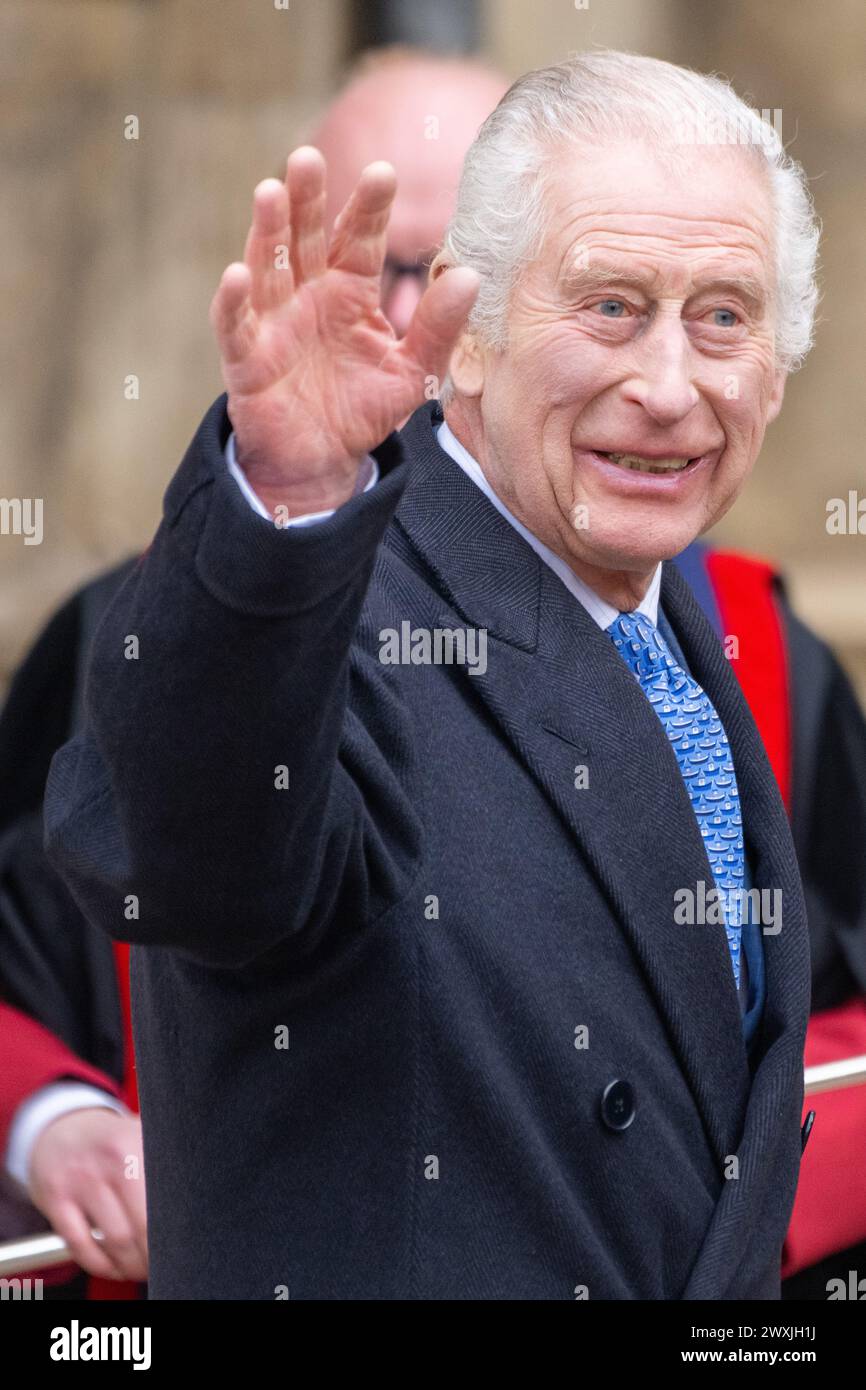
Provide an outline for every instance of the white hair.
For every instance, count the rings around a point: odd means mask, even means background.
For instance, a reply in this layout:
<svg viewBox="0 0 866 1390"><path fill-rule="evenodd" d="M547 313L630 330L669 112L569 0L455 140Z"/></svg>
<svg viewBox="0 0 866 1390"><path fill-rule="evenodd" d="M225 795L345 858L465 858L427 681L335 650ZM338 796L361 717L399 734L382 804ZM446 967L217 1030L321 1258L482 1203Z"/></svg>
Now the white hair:
<svg viewBox="0 0 866 1390"><path fill-rule="evenodd" d="M777 128L745 104L726 81L649 57L614 51L592 51L574 55L560 64L530 72L515 82L482 126L465 159L455 211L433 266L466 265L478 270L481 280L478 297L467 324L490 347L506 347L509 297L523 267L536 256L547 225L547 182L565 143L582 140L596 145L622 138L651 137L655 150L674 159L685 144L738 144L766 170L773 206L775 346L776 363L789 372L801 364L811 345L817 299L816 268L820 229L801 165L787 154ZM444 402L453 390L447 379L441 394Z"/></svg>

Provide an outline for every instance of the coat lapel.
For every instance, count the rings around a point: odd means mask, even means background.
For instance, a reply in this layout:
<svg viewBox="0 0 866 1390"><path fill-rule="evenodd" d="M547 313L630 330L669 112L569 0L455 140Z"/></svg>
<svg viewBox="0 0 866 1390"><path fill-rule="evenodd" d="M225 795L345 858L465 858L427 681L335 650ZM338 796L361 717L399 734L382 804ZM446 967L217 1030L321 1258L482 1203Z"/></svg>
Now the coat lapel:
<svg viewBox="0 0 866 1390"><path fill-rule="evenodd" d="M413 476L396 516L399 527L436 578L438 592L467 625L488 629L487 673L470 681L573 835L624 931L654 995L719 1161L737 1150L751 1086L739 1008L722 925L681 925L674 921L675 893L714 882L677 760L657 716L605 633L457 465L438 447L434 432L441 416L430 405L416 413L403 435L411 453ZM756 884L778 881L781 809L756 732L720 645L682 581L667 564L661 600L694 673L717 705L732 744L743 799ZM771 1028L783 1027L783 950L768 953ZM577 767L585 767L586 787L575 787Z"/></svg>
<svg viewBox="0 0 866 1390"><path fill-rule="evenodd" d="M784 1031L804 1022L802 1000L809 987L808 939L801 885L788 818L757 727L716 635L705 620L689 588L673 564L664 565L661 601L680 641L691 671L712 697L731 744L743 812L744 833L754 887L781 893L781 930L763 935L765 964L767 973L767 997L759 1050L763 1056Z"/></svg>
<svg viewBox="0 0 866 1390"><path fill-rule="evenodd" d="M734 1279L752 1231L755 1213L774 1205L765 1195L770 1184L776 1184L775 1205L783 1223L793 1199L797 1167L789 1151L798 1145L796 1127L803 1100L803 1052L810 991L809 938L801 886L787 818L759 733L718 642L701 616L690 590L672 565L665 565L661 599L694 674L712 696L731 743L741 799L746 843L755 887L781 892L781 931L763 936L767 994L753 1065L753 1078L741 1137L736 1147L740 1159L739 1180L725 1183L707 1236L682 1297L693 1301L715 1296ZM777 1190L780 1179L789 1191ZM780 1225L779 1245L785 1232Z"/></svg>

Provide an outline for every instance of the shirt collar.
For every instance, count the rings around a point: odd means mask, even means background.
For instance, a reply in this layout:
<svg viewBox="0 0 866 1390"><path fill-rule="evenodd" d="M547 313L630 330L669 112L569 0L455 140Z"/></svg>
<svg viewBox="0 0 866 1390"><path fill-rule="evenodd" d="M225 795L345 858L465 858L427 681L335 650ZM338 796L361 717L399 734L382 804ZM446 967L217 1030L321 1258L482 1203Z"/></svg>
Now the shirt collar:
<svg viewBox="0 0 866 1390"><path fill-rule="evenodd" d="M491 487L479 464L451 431L447 422L443 422L437 432L437 440L440 446L462 469L482 491L497 510L554 572L572 594L582 605L600 628L605 629L616 619L620 611L603 599L572 571L567 564L515 518ZM636 608L657 627L661 571L659 562L646 594Z"/></svg>

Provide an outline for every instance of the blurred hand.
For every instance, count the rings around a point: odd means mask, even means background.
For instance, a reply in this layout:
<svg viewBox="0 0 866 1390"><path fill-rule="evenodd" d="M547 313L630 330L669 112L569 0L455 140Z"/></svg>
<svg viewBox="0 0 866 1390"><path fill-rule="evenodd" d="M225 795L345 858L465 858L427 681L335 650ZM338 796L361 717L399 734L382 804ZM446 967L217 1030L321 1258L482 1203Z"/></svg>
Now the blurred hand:
<svg viewBox="0 0 866 1390"><path fill-rule="evenodd" d="M285 183L269 178L258 185L243 261L226 268L211 307L211 322L218 342L239 463L266 506L286 505L291 514L337 507L353 493L360 461L424 400L425 377L444 377L450 354L477 293L478 276L468 268L452 268L427 287L404 338L398 340L380 308L380 277L386 249L386 228L396 188L395 170L383 162L368 165L336 222L329 245L324 227L326 170L323 156L311 147L300 147L289 156Z"/></svg>
<svg viewBox="0 0 866 1390"><path fill-rule="evenodd" d="M140 1118L120 1115L106 1108L74 1110L50 1122L40 1134L31 1152L28 1190L32 1202L50 1222L54 1231L66 1241L76 1262L91 1275L114 1279L143 1280L148 1275L144 1173ZM103 1232L104 1240L98 1244L91 1235L91 1227ZM126 1176L131 1167L139 1176Z"/></svg>

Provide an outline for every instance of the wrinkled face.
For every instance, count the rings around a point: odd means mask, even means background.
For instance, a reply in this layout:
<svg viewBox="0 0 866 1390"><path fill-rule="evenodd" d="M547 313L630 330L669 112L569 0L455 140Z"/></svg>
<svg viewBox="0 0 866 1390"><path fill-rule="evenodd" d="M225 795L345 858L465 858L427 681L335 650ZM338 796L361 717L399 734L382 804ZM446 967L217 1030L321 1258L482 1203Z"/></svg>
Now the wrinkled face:
<svg viewBox="0 0 866 1390"><path fill-rule="evenodd" d="M493 487L520 520L592 583L594 569L647 574L660 559L672 557L725 513L742 487L759 451L766 425L780 407L785 376L774 365L772 216L769 188L747 153L736 149L684 148L674 162L661 163L646 144L638 141L593 150L581 149L560 160L550 188L550 219L538 257L523 273L511 297L507 348L500 353L473 344L452 363L459 420L474 422L466 437Z"/></svg>

